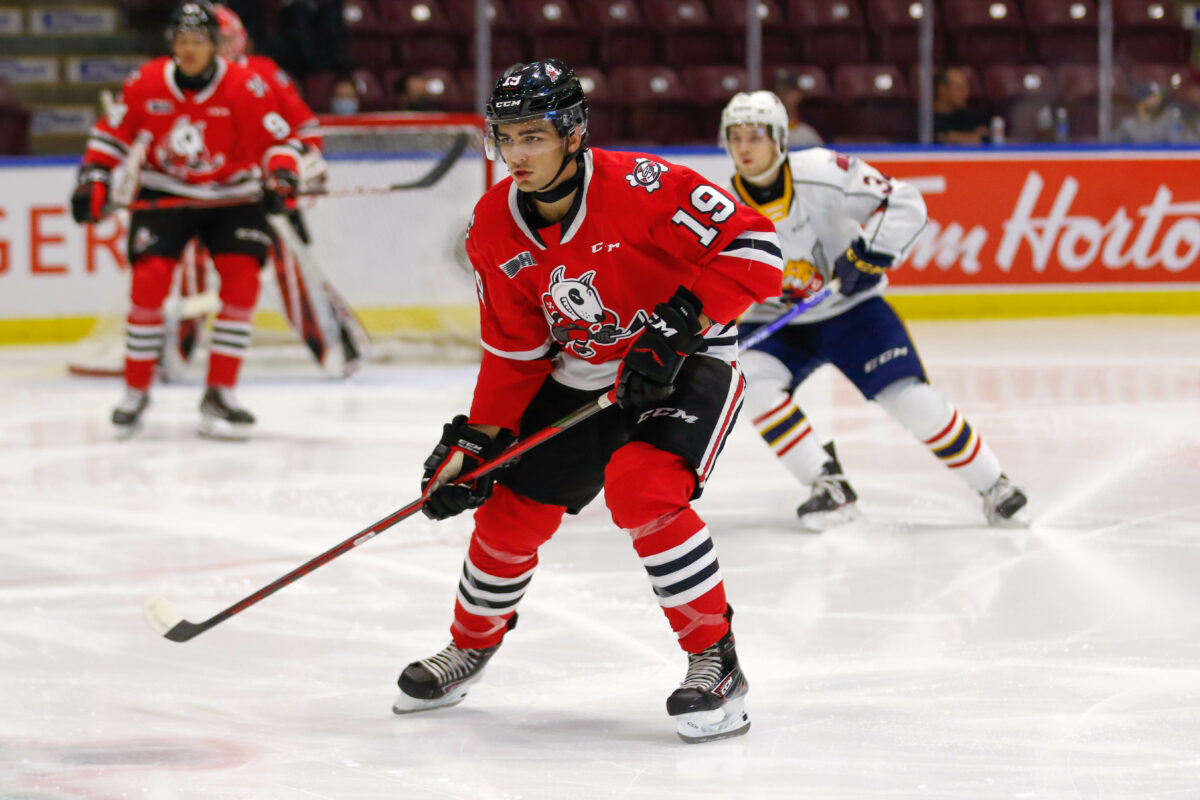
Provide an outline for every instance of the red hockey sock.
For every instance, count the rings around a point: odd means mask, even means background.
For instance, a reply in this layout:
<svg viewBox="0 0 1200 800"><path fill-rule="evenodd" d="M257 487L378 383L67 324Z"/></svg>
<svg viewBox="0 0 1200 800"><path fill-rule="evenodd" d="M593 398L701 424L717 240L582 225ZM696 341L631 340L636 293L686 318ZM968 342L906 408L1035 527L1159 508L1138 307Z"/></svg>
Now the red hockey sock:
<svg viewBox="0 0 1200 800"><path fill-rule="evenodd" d="M720 639L730 629L725 615L727 604L719 566L708 528L690 506L690 498L696 483L695 473L689 464L680 457L641 442L634 442L618 450L607 467L605 496L615 523L631 535L635 549L642 560L660 604L683 649L688 652L700 652Z"/></svg>
<svg viewBox="0 0 1200 800"><path fill-rule="evenodd" d="M165 342L165 327L162 307L169 291L175 261L159 256L147 256L134 261L130 295L131 306L126 325L125 382L131 388L147 392L153 380L154 371Z"/></svg>
<svg viewBox="0 0 1200 800"><path fill-rule="evenodd" d="M484 648L499 644L536 569L538 548L554 534L562 520L566 508L538 503L514 492L503 485L496 485L493 494L475 513L475 529L459 582L451 634L459 648Z"/></svg>
<svg viewBox="0 0 1200 800"><path fill-rule="evenodd" d="M236 254L218 254L213 259L220 277L220 294L222 308L214 324L207 382L208 386L232 387L236 384L245 353L251 338L253 313L260 286L258 260L251 256Z"/></svg>

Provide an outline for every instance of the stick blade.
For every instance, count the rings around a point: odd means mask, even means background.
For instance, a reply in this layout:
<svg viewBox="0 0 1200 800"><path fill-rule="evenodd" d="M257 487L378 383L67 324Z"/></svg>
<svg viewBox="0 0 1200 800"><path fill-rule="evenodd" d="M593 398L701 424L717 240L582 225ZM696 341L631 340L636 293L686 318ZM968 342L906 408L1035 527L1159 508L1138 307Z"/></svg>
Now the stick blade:
<svg viewBox="0 0 1200 800"><path fill-rule="evenodd" d="M174 641L185 641L195 635L192 629L197 627L186 621L169 600L160 596L155 596L150 598L144 603L143 612L148 625L158 634Z"/></svg>

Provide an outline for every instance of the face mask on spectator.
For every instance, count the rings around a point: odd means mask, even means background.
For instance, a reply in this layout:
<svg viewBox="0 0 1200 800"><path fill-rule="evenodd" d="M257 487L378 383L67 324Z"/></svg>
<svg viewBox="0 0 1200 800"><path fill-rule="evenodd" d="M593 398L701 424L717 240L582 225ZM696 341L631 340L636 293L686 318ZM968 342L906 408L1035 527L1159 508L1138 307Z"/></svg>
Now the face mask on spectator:
<svg viewBox="0 0 1200 800"><path fill-rule="evenodd" d="M355 98L334 98L331 102L331 112L338 115L350 115L358 113L358 102Z"/></svg>

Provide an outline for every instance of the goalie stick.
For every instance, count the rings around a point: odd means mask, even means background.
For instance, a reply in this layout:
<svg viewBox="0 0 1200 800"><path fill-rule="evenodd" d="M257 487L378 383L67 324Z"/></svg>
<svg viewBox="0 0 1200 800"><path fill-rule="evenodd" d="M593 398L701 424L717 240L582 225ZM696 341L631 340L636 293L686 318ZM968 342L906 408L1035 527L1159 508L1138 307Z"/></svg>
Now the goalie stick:
<svg viewBox="0 0 1200 800"><path fill-rule="evenodd" d="M252 606L280 589L367 541L417 512L425 502L426 496L421 497L357 533L203 622L195 623L184 619L171 602L162 596L151 597L145 603L143 609L146 620L153 630L171 641L185 642ZM585 405L554 423L512 444L502 453L458 479L457 483L468 483L499 468L560 433L589 418L613 404L612 392Z"/></svg>

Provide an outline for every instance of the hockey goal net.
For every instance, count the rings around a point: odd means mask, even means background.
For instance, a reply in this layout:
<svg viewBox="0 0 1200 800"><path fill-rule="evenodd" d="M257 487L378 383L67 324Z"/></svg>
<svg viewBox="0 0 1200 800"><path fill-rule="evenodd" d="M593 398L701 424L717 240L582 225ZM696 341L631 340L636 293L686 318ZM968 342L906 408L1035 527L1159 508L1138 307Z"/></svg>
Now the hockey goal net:
<svg viewBox="0 0 1200 800"><path fill-rule="evenodd" d="M474 279L464 253L464 237L474 203L492 181L492 165L483 155L483 118L471 114L389 113L320 118L328 169L324 184L331 196L301 200L301 212L309 234L306 262L315 266L360 321L370 340L366 360L470 359L478 355L478 326ZM273 264L265 268L248 362L304 356L306 349L288 321L287 304L295 311L294 290L279 284ZM188 251L166 306L169 329L180 332L179 320L199 320L191 326L200 353L204 350L206 322L218 309L216 274L204 253ZM123 307L100 316L92 332L76 347L68 365L75 374L119 375L123 368ZM163 366L174 371L183 370L177 341L172 341Z"/></svg>

